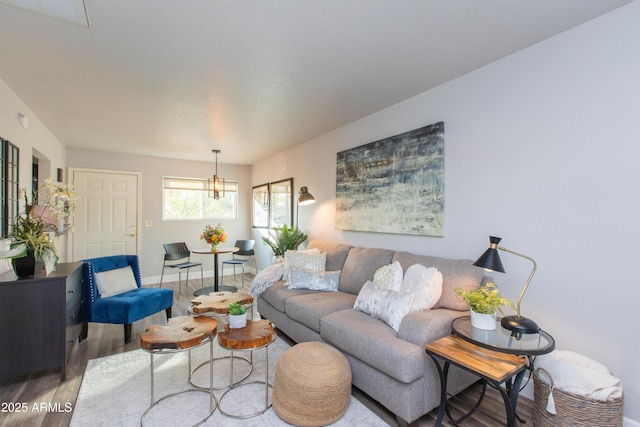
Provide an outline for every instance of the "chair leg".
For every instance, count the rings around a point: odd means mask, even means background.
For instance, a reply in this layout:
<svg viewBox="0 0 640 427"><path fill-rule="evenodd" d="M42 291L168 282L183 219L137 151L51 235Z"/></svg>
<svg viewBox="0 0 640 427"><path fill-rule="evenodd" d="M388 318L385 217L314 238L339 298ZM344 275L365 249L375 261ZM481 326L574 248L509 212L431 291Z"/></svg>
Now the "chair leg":
<svg viewBox="0 0 640 427"><path fill-rule="evenodd" d="M79 336L79 342L83 341L83 340L87 339L88 335L88 322L83 322L82 324L82 328L81 332Z"/></svg>
<svg viewBox="0 0 640 427"><path fill-rule="evenodd" d="M181 269L178 269L179 273L179 290L178 297L182 296L181 295Z"/></svg>
<svg viewBox="0 0 640 427"><path fill-rule="evenodd" d="M242 287L244 291L244 262L242 265Z"/></svg>
<svg viewBox="0 0 640 427"><path fill-rule="evenodd" d="M167 322L172 316L172 307L168 307L165 311L166 312Z"/></svg>
<svg viewBox="0 0 640 427"><path fill-rule="evenodd" d="M124 332L125 338L124 336L125 342L125 344L127 344L131 342L131 338L132 324L124 324Z"/></svg>
<svg viewBox="0 0 640 427"><path fill-rule="evenodd" d="M165 267L163 263L163 266L161 274L160 288L162 288L163 278Z"/></svg>

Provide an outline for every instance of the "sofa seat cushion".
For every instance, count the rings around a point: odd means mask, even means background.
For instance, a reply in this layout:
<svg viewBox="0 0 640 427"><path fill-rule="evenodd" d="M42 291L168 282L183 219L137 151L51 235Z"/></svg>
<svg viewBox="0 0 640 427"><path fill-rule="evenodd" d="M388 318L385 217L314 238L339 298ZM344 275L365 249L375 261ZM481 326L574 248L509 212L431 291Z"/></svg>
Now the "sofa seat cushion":
<svg viewBox="0 0 640 427"><path fill-rule="evenodd" d="M355 295L342 292L321 292L317 293L294 296L287 299L285 303L286 313L288 317L304 325L318 333L320 333L321 324L320 323L321 318L328 314L338 311L353 307L356 297Z"/></svg>
<svg viewBox="0 0 640 427"><path fill-rule="evenodd" d="M445 308L463 311L467 311L468 307L466 303L454 293L454 288L460 288L465 290L474 289L481 285L483 279L484 271L482 268L473 266L473 260L459 260L429 256L412 254L407 252L396 252L392 261L398 261L405 271L414 264L418 264L428 267L436 267L442 274L442 294L439 300L433 308Z"/></svg>
<svg viewBox="0 0 640 427"><path fill-rule="evenodd" d="M99 299L93 302L88 309L90 311L84 320L103 323L128 324L171 307L173 303L173 291L169 289L147 288L137 288L137 289L109 297Z"/></svg>
<svg viewBox="0 0 640 427"><path fill-rule="evenodd" d="M356 358L402 383L410 383L422 377L425 371L426 355L424 348L398 338L395 331L385 323L365 313L352 309L346 309L326 315L320 321L321 337L326 341L342 351Z"/></svg>
<svg viewBox="0 0 640 427"><path fill-rule="evenodd" d="M316 293L319 291L298 289L292 290L288 289L284 281L278 281L263 292L260 296L272 306L281 312L285 312L285 302L288 298L300 295L312 293Z"/></svg>
<svg viewBox="0 0 640 427"><path fill-rule="evenodd" d="M368 280L373 281L375 273L379 268L391 263L395 251L385 249L365 248L359 248L355 247L350 250L347 256L341 275L339 289L342 291L357 295Z"/></svg>

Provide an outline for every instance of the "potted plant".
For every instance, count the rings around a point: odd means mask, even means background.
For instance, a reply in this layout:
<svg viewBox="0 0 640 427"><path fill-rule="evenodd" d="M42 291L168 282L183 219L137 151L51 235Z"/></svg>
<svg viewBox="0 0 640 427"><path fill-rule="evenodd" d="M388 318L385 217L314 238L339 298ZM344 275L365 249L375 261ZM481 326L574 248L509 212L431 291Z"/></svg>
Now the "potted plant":
<svg viewBox="0 0 640 427"><path fill-rule="evenodd" d="M55 244L51 238L50 233L60 234L59 224L73 213L74 205L77 195L71 186L56 182L51 179L47 178L43 187L34 194L33 204L29 204L26 190L22 190L25 203L25 212L18 215L7 237L11 240L10 251L0 254L1 258L11 258L15 273L20 277L27 277L40 272L42 268L37 268L37 264L42 264L45 275L54 271L58 260ZM42 196L39 204L37 196Z"/></svg>
<svg viewBox="0 0 640 427"><path fill-rule="evenodd" d="M287 250L295 250L309 237L304 233L302 232L294 226L289 227L285 224L280 228L275 230L272 236L263 236L262 239L273 251L275 258L281 260Z"/></svg>
<svg viewBox="0 0 640 427"><path fill-rule="evenodd" d="M246 310L239 302L235 301L229 305L229 328L236 329L243 328L246 326L247 320Z"/></svg>
<svg viewBox="0 0 640 427"><path fill-rule="evenodd" d="M480 329L491 330L496 329L496 310L503 314L502 306L508 305L515 310L515 306L511 300L500 296L498 286L492 282L488 282L484 285L472 290L464 290L460 288L455 288L454 291L459 296L468 304L471 310L471 320L472 326Z"/></svg>

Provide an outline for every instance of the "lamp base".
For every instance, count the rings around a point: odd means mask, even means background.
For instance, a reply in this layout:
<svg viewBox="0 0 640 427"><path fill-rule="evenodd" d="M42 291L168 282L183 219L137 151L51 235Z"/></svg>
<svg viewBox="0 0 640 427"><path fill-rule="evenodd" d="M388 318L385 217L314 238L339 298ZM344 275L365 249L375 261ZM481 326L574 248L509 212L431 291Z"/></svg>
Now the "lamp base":
<svg viewBox="0 0 640 427"><path fill-rule="evenodd" d="M516 339L520 339L522 336L522 334L531 334L538 333L540 329L536 323L532 320L527 318L515 315L506 316L501 319L501 326L506 329L512 331L511 336Z"/></svg>

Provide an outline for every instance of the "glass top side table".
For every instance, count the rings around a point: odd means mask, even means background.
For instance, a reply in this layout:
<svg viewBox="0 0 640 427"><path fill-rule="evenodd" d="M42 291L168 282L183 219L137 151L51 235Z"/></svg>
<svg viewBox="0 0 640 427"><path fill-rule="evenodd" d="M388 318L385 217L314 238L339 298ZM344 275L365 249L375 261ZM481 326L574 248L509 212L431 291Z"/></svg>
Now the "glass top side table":
<svg viewBox="0 0 640 427"><path fill-rule="evenodd" d="M496 330L484 330L475 328L471 326L470 316L463 316L452 321L452 332L461 338L476 345L495 351L523 356L529 356L545 354L554 350L555 346L555 341L551 335L542 330L534 334L523 334L521 338L517 339L511 336L511 331L502 328L500 324L500 318L497 319Z"/></svg>

